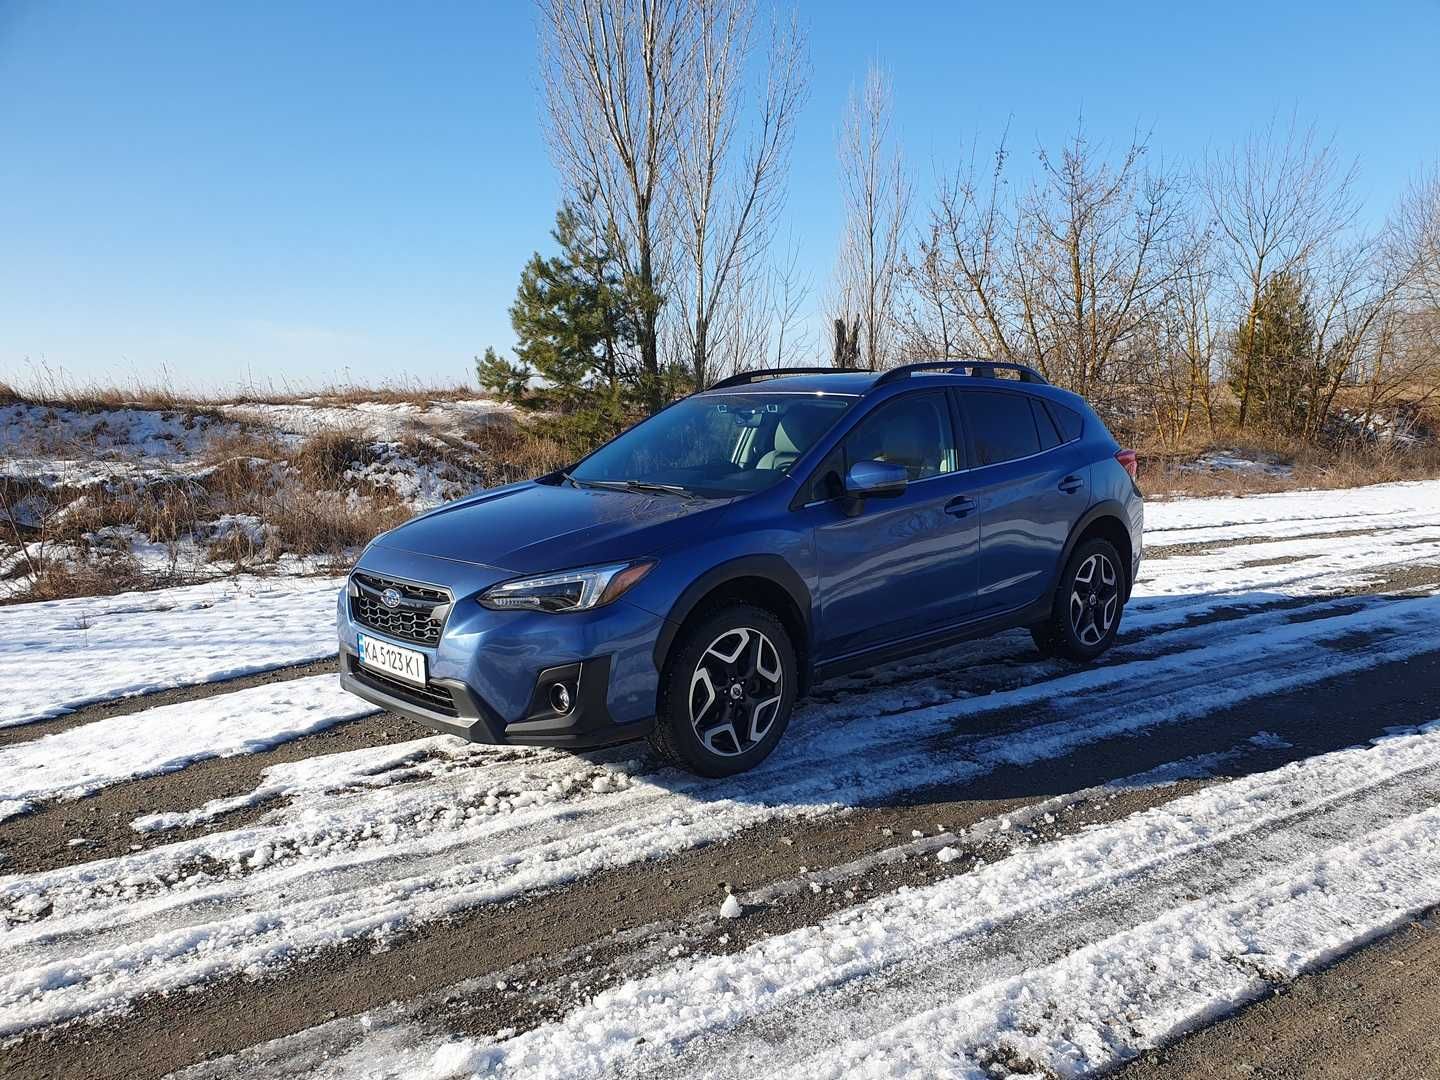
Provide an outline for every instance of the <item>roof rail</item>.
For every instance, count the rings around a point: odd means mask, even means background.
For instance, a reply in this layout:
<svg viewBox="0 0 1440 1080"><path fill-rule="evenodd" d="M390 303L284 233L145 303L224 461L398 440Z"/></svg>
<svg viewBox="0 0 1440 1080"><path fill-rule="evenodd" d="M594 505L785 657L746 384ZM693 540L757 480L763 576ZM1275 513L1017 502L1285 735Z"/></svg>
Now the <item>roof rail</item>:
<svg viewBox="0 0 1440 1080"><path fill-rule="evenodd" d="M712 390L748 384L774 378L796 375L816 374L865 373L864 369L827 367L797 367L793 368L761 369L737 373L715 383L706 389Z"/></svg>
<svg viewBox="0 0 1440 1080"><path fill-rule="evenodd" d="M1016 371L1023 382L1049 385L1048 381L1035 369L1022 364L981 359L956 360L952 359L920 362L902 365L886 370L876 382L876 386L925 372L935 372L986 378L996 378L998 370Z"/></svg>

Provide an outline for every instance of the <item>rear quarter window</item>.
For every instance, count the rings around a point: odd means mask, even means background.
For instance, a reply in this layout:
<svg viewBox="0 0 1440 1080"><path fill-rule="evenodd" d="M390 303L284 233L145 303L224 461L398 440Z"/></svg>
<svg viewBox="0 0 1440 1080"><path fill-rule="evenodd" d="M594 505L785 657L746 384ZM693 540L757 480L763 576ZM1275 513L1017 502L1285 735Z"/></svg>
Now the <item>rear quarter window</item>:
<svg viewBox="0 0 1440 1080"><path fill-rule="evenodd" d="M1082 436L1084 424L1083 417L1076 411L1053 401L1046 401L1046 405L1064 442L1074 441Z"/></svg>
<svg viewBox="0 0 1440 1080"><path fill-rule="evenodd" d="M1044 403L1037 399L1032 398L1030 402L1042 449L1047 450L1054 448L1066 440L1062 439Z"/></svg>

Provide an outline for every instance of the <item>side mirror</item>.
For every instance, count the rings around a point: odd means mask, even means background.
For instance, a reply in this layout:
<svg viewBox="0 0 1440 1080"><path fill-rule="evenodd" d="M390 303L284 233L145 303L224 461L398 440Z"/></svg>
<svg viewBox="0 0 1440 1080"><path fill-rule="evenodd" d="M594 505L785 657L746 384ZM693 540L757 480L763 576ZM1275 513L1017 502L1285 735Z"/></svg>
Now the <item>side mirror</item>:
<svg viewBox="0 0 1440 1080"><path fill-rule="evenodd" d="M908 482L908 474L905 466L871 460L857 462L851 466L845 481L845 493L856 500L874 497L893 497L901 495L906 489Z"/></svg>

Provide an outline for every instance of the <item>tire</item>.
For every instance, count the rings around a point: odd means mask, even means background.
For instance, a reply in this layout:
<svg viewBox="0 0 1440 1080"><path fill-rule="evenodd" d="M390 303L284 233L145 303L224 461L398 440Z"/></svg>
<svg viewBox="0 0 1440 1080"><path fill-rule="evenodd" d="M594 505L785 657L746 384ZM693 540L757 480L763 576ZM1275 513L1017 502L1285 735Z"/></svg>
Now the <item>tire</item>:
<svg viewBox="0 0 1440 1080"><path fill-rule="evenodd" d="M748 604L728 604L694 621L682 633L661 677L652 745L666 759L705 777L726 777L754 768L770 754L788 726L796 695L799 675L794 646L783 624L770 611Z"/></svg>
<svg viewBox="0 0 1440 1080"><path fill-rule="evenodd" d="M1113 644L1121 621L1125 591L1125 571L1118 553L1112 544L1102 539L1092 539L1082 544L1072 553L1058 584L1049 621L1030 630L1037 646L1044 653L1084 662L1097 658Z"/></svg>

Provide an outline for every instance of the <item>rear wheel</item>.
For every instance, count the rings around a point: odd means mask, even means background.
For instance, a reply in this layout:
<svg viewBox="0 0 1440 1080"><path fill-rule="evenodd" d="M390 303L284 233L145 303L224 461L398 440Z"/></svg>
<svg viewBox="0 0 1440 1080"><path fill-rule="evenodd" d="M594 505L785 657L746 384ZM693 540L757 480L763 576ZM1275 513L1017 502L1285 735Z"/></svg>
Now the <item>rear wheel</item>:
<svg viewBox="0 0 1440 1080"><path fill-rule="evenodd" d="M752 768L769 755L787 727L795 698L798 675L794 647L784 626L767 610L745 604L729 604L686 628L662 674L656 727L650 741L664 757L706 777L728 776Z"/></svg>
<svg viewBox="0 0 1440 1080"><path fill-rule="evenodd" d="M1057 655L1080 661L1092 660L1108 649L1117 636L1123 608L1124 582L1121 560L1113 545L1102 539L1093 539L1080 545L1072 555L1060 579L1049 620L1030 630L1036 645L1044 655Z"/></svg>

